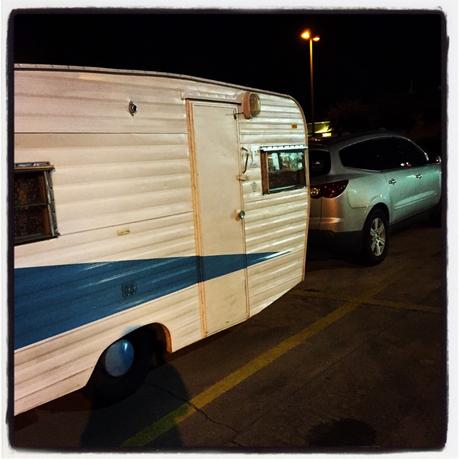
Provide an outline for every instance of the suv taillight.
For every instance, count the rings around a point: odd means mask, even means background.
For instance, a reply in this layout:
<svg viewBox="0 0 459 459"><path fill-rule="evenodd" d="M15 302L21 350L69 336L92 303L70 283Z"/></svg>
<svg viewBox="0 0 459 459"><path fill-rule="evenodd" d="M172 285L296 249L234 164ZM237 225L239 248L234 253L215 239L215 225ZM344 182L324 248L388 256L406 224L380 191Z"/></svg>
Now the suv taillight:
<svg viewBox="0 0 459 459"><path fill-rule="evenodd" d="M311 186L310 189L310 193L311 197L317 199L321 197L330 198L334 198L340 195L345 189L348 183L348 180L343 180L341 181L333 182L319 185Z"/></svg>

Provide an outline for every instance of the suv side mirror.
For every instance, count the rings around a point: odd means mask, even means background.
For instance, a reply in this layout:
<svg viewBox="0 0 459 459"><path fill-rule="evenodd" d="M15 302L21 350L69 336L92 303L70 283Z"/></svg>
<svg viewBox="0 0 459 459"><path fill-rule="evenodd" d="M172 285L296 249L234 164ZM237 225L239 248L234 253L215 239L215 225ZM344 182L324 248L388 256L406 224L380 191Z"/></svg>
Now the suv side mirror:
<svg viewBox="0 0 459 459"><path fill-rule="evenodd" d="M442 161L441 156L437 155L433 156L434 155L428 155L428 164L441 164Z"/></svg>

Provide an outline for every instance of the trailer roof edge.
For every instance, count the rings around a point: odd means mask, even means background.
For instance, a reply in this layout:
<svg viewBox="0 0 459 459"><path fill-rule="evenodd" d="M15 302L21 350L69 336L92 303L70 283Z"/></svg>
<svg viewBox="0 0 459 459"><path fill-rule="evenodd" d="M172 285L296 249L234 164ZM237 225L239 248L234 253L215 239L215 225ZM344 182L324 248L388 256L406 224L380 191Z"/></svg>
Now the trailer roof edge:
<svg viewBox="0 0 459 459"><path fill-rule="evenodd" d="M181 79L219 85L243 90L247 90L259 92L267 94L290 98L299 106L302 107L297 100L288 94L282 93L256 88L243 86L236 84L187 75L153 71L141 70L117 69L98 67L78 66L64 65L42 64L14 63L14 70L37 70L35 71L45 70L96 73L126 75L153 76L166 78Z"/></svg>

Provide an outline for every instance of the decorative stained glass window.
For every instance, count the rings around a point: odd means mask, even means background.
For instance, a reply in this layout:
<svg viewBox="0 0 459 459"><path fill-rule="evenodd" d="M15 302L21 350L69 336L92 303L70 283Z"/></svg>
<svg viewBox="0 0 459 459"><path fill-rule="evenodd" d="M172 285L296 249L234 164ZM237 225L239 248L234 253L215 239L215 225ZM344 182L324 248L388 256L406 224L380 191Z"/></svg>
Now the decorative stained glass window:
<svg viewBox="0 0 459 459"><path fill-rule="evenodd" d="M261 161L263 189L264 194L284 191L306 187L305 166L305 154L304 149L294 149L280 150L261 151Z"/></svg>
<svg viewBox="0 0 459 459"><path fill-rule="evenodd" d="M33 163L15 163L14 174L14 235L15 245L19 244L52 238L57 236L57 232L54 201L51 177L51 173L53 166L46 162L37 162Z"/></svg>

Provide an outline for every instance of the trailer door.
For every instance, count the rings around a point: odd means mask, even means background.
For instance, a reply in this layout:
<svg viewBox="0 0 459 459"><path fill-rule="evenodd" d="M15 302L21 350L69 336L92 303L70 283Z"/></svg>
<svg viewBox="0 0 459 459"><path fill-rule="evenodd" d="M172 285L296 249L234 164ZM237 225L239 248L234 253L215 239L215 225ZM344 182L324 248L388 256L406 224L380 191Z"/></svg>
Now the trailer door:
<svg viewBox="0 0 459 459"><path fill-rule="evenodd" d="M241 186L238 177L241 172L237 121L234 115L236 107L228 104L195 101L191 103L192 126L193 127L194 177L196 188L197 226L202 286L202 292L205 314L205 330L207 335L228 327L247 318L248 312L246 285L246 260L243 222L241 218L242 202Z"/></svg>

